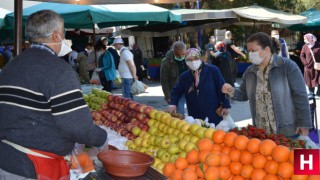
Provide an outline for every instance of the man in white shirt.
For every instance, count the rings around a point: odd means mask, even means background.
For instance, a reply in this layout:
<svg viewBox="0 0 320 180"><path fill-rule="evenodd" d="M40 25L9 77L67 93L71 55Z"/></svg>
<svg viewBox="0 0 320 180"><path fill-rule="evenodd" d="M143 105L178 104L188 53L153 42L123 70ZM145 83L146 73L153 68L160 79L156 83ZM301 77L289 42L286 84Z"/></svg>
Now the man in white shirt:
<svg viewBox="0 0 320 180"><path fill-rule="evenodd" d="M136 68L133 59L133 55L129 49L122 44L124 44L122 39L120 38L115 38L113 44L115 48L119 51L120 51L120 62L118 68L120 75L122 79L122 91L123 97L129 98L133 100L133 96L130 91L131 91L132 85L135 80L138 80L138 78L136 74Z"/></svg>

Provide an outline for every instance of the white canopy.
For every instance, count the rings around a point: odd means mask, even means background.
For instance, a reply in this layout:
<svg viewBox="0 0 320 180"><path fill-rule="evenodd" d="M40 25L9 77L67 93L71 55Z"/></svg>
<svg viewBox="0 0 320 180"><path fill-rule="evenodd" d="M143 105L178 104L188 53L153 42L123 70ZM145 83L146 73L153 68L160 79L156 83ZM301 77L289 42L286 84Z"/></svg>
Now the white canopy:
<svg viewBox="0 0 320 180"><path fill-rule="evenodd" d="M181 15L181 20L184 21L202 20L215 19L220 19L237 18L237 16L231 9L213 10L194 9L175 9L170 11L175 14Z"/></svg>
<svg viewBox="0 0 320 180"><path fill-rule="evenodd" d="M6 14L10 13L12 12L8 10L0 7L0 18L4 18Z"/></svg>
<svg viewBox="0 0 320 180"><path fill-rule="evenodd" d="M249 6L238 8L236 8L232 9L233 12L242 17L259 21L277 22L277 23L290 25L293 24L302 24L307 22L307 17L302 16L300 15L296 15L288 13L281 11L271 9L262 7L257 5L251 5L253 6Z"/></svg>

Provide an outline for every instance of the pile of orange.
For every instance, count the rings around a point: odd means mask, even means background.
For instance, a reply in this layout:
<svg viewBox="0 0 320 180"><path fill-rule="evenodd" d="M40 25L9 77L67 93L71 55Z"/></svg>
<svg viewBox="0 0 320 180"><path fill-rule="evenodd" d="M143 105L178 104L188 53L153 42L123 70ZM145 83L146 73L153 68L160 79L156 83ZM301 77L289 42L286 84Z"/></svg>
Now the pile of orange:
<svg viewBox="0 0 320 180"><path fill-rule="evenodd" d="M290 151L286 146L278 145L273 141L268 139L262 141L255 138L250 139L247 137L242 135L238 135L232 132L227 133L221 130L218 130L213 133L212 139L206 138L200 139L198 142L198 150L194 149L188 152L185 158L178 157L174 163L166 163L164 167L163 172L170 180L199 180L203 179L208 180L216 180L220 179L227 180L243 180L247 179L258 180L296 179L297 180L320 179L320 176L298 176L293 174L294 169L293 164L293 151Z"/></svg>
<svg viewBox="0 0 320 180"><path fill-rule="evenodd" d="M71 158L71 164L70 169L76 169L81 170L82 173L90 172L90 171L94 170L94 165L92 160L88 154L89 153L83 152L76 155L72 155Z"/></svg>

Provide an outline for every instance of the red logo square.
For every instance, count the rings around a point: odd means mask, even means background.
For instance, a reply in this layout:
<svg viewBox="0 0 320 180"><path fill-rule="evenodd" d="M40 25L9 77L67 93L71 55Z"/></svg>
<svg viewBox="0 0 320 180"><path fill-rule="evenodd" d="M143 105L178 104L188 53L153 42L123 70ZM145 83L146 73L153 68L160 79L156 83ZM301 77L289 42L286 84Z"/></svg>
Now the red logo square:
<svg viewBox="0 0 320 180"><path fill-rule="evenodd" d="M297 175L319 175L320 173L320 150L318 149L294 149L294 174Z"/></svg>

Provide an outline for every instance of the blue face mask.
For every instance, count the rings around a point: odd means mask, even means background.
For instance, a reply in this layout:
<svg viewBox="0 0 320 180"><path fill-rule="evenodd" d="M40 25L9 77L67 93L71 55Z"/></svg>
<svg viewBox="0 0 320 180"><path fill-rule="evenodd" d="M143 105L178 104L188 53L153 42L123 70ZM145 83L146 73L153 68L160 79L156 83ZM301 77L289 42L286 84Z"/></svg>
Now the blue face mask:
<svg viewBox="0 0 320 180"><path fill-rule="evenodd" d="M186 58L184 57L180 57L180 58L176 56L174 56L174 59L178 61L182 61Z"/></svg>

